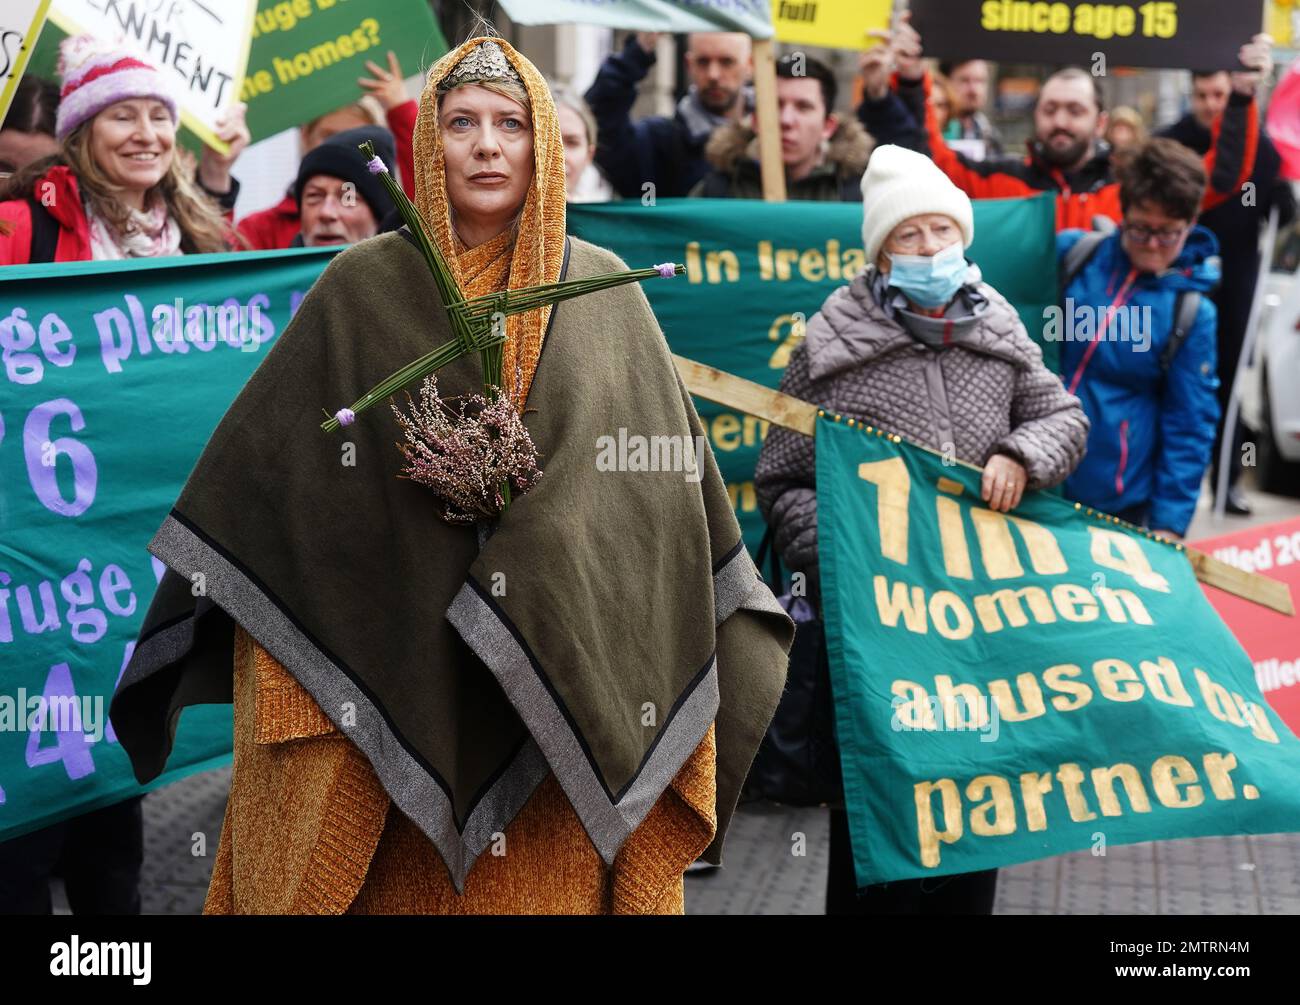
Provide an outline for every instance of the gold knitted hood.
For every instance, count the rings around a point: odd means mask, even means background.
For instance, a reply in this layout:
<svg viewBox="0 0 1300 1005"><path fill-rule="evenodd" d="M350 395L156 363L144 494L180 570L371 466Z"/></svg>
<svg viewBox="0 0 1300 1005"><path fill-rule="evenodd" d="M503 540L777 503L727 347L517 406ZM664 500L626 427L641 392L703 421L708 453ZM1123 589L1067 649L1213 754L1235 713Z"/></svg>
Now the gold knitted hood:
<svg viewBox="0 0 1300 1005"><path fill-rule="evenodd" d="M497 44L520 77L530 99L535 171L519 219L505 288L516 289L559 281L563 261L566 223L565 173L562 138L555 105L545 79L533 64L501 38L475 37L442 56L430 69L420 99L414 135L415 205L432 230L432 236L454 272L457 283L467 296L489 291L469 289L473 284L467 273L452 227L451 208L447 195L444 154L438 118L439 86L475 48L489 42ZM503 352L502 375L518 407L522 410L541 352L542 342L553 307L549 305L508 318L506 328L508 339ZM517 362L521 372L520 387L513 386Z"/></svg>

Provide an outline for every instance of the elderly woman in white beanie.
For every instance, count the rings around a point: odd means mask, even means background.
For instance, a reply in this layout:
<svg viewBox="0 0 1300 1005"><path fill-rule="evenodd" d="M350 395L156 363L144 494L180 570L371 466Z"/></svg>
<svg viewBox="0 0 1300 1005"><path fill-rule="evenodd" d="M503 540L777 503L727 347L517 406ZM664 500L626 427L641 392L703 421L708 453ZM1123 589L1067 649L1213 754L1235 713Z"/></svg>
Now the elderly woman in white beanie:
<svg viewBox="0 0 1300 1005"><path fill-rule="evenodd" d="M981 280L980 270L963 255L974 239L971 201L926 157L895 145L876 148L862 181L866 267L847 284L835 290L807 325L805 339L792 354L779 390L798 398L895 433L960 460L985 467L981 495L990 509L1013 510L1025 491L1055 486L1069 475L1083 455L1089 424L1078 401L1043 364L1041 352L1027 334L1013 305ZM818 599L817 502L813 438L773 427L764 442L755 477L759 505L787 567L806 574L814 600ZM827 913L991 913L997 870L940 880L907 881L856 891L846 814L832 809Z"/></svg>

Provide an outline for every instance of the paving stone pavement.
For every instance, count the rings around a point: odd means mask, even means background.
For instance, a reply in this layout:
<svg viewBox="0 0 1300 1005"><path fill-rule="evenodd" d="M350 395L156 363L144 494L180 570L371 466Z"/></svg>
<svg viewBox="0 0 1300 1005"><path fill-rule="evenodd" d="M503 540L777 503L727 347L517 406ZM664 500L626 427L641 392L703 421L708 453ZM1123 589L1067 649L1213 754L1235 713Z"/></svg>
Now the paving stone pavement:
<svg viewBox="0 0 1300 1005"><path fill-rule="evenodd" d="M1108 847L1103 857L1086 851L1003 869L1000 875L995 914L1300 914L1300 833L1248 837L1204 838ZM826 811L787 808L768 804L748 804L738 809L727 839L724 868L687 874L686 903L688 914L822 914L828 856ZM145 800L145 860L142 883L143 910L152 914L200 914L217 846L230 778L230 767L202 772L151 793ZM66 901L56 888L57 909L66 912Z"/></svg>

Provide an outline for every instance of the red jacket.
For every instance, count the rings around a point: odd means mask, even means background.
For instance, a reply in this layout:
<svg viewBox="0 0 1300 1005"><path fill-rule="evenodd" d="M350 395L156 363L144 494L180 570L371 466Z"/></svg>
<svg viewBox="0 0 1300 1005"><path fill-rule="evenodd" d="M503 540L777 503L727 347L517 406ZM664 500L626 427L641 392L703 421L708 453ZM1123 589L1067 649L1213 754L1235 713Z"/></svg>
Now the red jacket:
<svg viewBox="0 0 1300 1005"><path fill-rule="evenodd" d="M1046 191L1057 191L1057 231L1074 228L1092 229L1094 217L1101 215L1122 223L1119 189L1106 155L1100 153L1068 175L1032 156L974 161L949 148L943 139L929 98L931 79L928 73L919 83L895 79L899 94L918 119L924 117L930 156L955 184L974 199L1024 196ZM1204 211L1240 194L1242 185L1252 176L1259 136L1258 106L1254 99L1233 93L1226 110L1213 125L1210 149L1203 160L1209 181L1201 207Z"/></svg>
<svg viewBox="0 0 1300 1005"><path fill-rule="evenodd" d="M58 224L59 230L54 260L58 262L91 260L92 256L89 224L80 198L77 180L71 169L63 165L53 165L36 184L33 196L43 205ZM0 234L0 265L29 264L32 235L31 207L24 198L0 202L0 218L10 229L10 234Z"/></svg>
<svg viewBox="0 0 1300 1005"><path fill-rule="evenodd" d="M58 262L92 260L93 256L89 224L81 198L76 174L67 165L53 164L34 184L32 197L44 207L58 228L53 257L48 260ZM31 264L33 229L32 208L26 197L0 202L0 265ZM238 194L238 182L234 181L231 191L222 194L207 192L222 210L226 224L226 241L229 246L233 204ZM181 253L186 253L190 246L182 234Z"/></svg>
<svg viewBox="0 0 1300 1005"><path fill-rule="evenodd" d="M250 214L238 223L236 230L248 242L249 250L268 250L288 248L301 229L299 208L291 187L281 201L270 208ZM387 114L388 126L394 137L399 177L407 196L414 200L414 176L413 133L418 113L418 104L414 99L408 101L389 110Z"/></svg>
<svg viewBox="0 0 1300 1005"><path fill-rule="evenodd" d="M268 250L288 248L300 229L299 208L291 189L279 203L267 209L250 214L237 223L236 231L248 244L248 250Z"/></svg>

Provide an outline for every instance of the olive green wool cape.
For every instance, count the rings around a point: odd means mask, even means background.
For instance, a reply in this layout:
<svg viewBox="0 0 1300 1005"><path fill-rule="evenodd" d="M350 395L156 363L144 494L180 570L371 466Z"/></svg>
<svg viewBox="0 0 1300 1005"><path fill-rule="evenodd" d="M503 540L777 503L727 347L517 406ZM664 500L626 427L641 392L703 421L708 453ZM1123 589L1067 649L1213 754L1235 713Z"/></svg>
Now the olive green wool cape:
<svg viewBox="0 0 1300 1005"><path fill-rule="evenodd" d="M639 283L556 304L527 401L526 425L539 451L543 477L489 528L451 525L438 517L430 490L399 476L401 430L387 406L375 407L337 434L321 432L321 417L453 335L422 256L400 232L362 241L333 259L216 430L149 550L168 566L111 705L112 724L142 784L162 773L185 705L232 701L233 625L237 622L299 681L329 718L364 752L389 796L437 847L459 891L476 857L519 811L549 770L555 774L598 851L608 864L716 721L718 830L704 858L716 863L739 791L783 688L793 626L755 571L699 421ZM676 437L678 470L610 470L600 451L618 437ZM565 279L626 269L612 253L570 238ZM483 371L475 354L438 371L442 396L480 392ZM702 471L691 471L695 443L705 445Z"/></svg>

